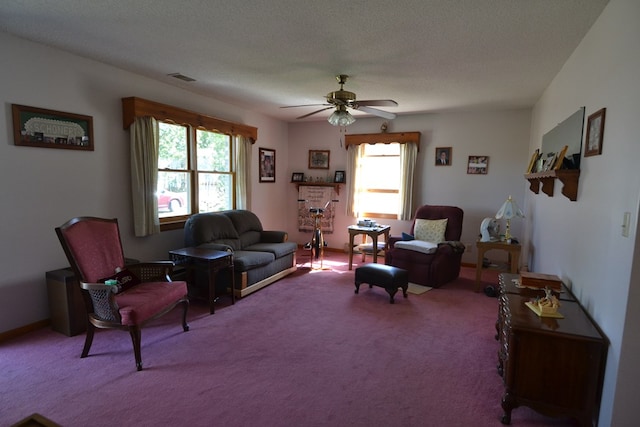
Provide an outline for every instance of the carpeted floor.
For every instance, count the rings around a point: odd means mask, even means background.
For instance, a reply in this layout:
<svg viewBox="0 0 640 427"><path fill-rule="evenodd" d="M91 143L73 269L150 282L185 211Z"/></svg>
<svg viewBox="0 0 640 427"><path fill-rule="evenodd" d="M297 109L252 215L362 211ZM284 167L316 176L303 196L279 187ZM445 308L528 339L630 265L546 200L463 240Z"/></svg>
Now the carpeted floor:
<svg viewBox="0 0 640 427"><path fill-rule="evenodd" d="M85 336L67 337L46 328L2 344L0 351L3 372L0 378L0 426L7 426L37 411L64 426L350 426L500 426L503 385L496 371L497 343L494 338L497 300L473 291L474 270L464 267L461 279L421 295L410 294L406 299L396 293L396 303L391 305L384 289L364 287L355 295L352 271L348 271L346 254L326 253L323 270L310 269L301 252L299 271L231 305L222 297L214 315L209 315L205 304L193 302L189 316L191 330L184 334L179 325L179 311L174 311L142 331L143 372L136 372L129 335L119 331L98 331L89 358L79 359ZM513 410L512 425L517 427L573 425L569 421L547 418L525 407ZM482 278L495 283L495 275Z"/></svg>

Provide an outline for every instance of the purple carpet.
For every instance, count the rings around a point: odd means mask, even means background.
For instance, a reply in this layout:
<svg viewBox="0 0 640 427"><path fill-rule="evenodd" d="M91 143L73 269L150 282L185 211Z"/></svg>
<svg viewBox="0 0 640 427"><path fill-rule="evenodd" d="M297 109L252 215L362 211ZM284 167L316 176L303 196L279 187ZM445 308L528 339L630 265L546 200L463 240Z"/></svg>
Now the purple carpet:
<svg viewBox="0 0 640 427"><path fill-rule="evenodd" d="M203 302L192 302L189 314L190 332L182 333L178 309L142 330L143 371L137 373L129 335L121 331L97 331L89 358L79 359L85 336L68 337L46 328L0 344L0 426L8 426L35 412L65 426L500 426L503 384L496 370L498 343L494 340L497 300L473 291L475 270L464 267L461 279L419 295L397 293L392 306L384 289L362 285L358 295L354 294L354 272L347 270L347 255L332 252L325 255L324 270L312 270L303 266L295 273L230 305L227 298L222 298L212 316ZM513 410L512 426L568 426L573 422L548 418L524 407ZM496 275L489 272L482 279L495 284ZM299 254L299 262L309 261L308 255Z"/></svg>

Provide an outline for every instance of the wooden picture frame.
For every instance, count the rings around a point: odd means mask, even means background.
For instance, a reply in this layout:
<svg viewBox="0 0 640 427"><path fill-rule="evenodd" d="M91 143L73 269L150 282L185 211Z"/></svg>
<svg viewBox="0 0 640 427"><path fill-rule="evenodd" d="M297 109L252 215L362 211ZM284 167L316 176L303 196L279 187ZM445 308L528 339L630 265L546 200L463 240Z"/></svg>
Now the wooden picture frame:
<svg viewBox="0 0 640 427"><path fill-rule="evenodd" d="M586 157L600 155L602 152L603 137L606 112L606 108L603 108L588 116L587 127L587 132L585 142L585 149L584 156Z"/></svg>
<svg viewBox="0 0 640 427"><path fill-rule="evenodd" d="M309 150L309 154L308 169L329 169L330 165L330 150Z"/></svg>
<svg viewBox="0 0 640 427"><path fill-rule="evenodd" d="M568 150L568 145L565 145L557 154L556 158L556 162L554 167L553 170L558 170L562 168L565 161L565 157Z"/></svg>
<svg viewBox="0 0 640 427"><path fill-rule="evenodd" d="M337 183L344 183L346 182L346 178L345 171L336 171L334 177L334 182Z"/></svg>
<svg viewBox="0 0 640 427"><path fill-rule="evenodd" d="M275 183L276 179L276 154L275 149L259 148L259 182L264 183Z"/></svg>
<svg viewBox="0 0 640 427"><path fill-rule="evenodd" d="M539 149L536 149L532 155L526 171L525 173L528 174L536 172L535 168L537 160L539 157Z"/></svg>
<svg viewBox="0 0 640 427"><path fill-rule="evenodd" d="M298 172L293 172L292 175L291 182L304 182L304 173Z"/></svg>
<svg viewBox="0 0 640 427"><path fill-rule="evenodd" d="M451 161L452 147L435 147L435 166L451 166Z"/></svg>
<svg viewBox="0 0 640 427"><path fill-rule="evenodd" d="M488 170L489 156L483 156L476 155L468 157L468 163L467 174L487 174Z"/></svg>
<svg viewBox="0 0 640 427"><path fill-rule="evenodd" d="M15 146L24 146L78 150L94 151L93 128L93 118L89 116L20 105L12 104L14 142Z"/></svg>

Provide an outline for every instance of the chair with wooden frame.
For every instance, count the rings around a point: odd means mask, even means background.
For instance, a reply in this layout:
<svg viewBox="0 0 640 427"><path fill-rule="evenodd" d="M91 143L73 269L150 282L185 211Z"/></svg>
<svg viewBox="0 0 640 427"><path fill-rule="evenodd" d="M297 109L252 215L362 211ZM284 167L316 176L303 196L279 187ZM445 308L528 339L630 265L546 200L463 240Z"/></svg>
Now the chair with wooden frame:
<svg viewBox="0 0 640 427"><path fill-rule="evenodd" d="M185 332L190 329L186 319L189 302L186 282L180 281L172 282L169 276L173 269L173 264L170 260L126 265L117 220L92 217L77 217L54 229L80 285L88 315L86 339L81 357L88 357L96 328L114 328L129 331L133 343L136 367L139 372L142 368L141 347L141 328L149 322L166 314L179 304L183 306L182 327Z"/></svg>

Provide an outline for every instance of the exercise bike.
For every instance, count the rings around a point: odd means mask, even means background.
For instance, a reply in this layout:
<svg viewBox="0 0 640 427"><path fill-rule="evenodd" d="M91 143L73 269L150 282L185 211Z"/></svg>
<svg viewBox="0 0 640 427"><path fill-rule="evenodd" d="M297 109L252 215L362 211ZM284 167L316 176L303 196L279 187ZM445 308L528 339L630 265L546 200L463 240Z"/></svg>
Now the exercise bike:
<svg viewBox="0 0 640 427"><path fill-rule="evenodd" d="M327 245L322 230L322 219L324 218L325 212L332 202L337 202L337 200L330 200L322 207L309 207L309 214L312 219L313 224L312 239L304 245L304 249L311 250L311 266L313 269L313 260L316 259L316 260L320 259L320 268L323 268L323 259L324 249ZM306 203L308 201L299 199L298 202L302 202Z"/></svg>

